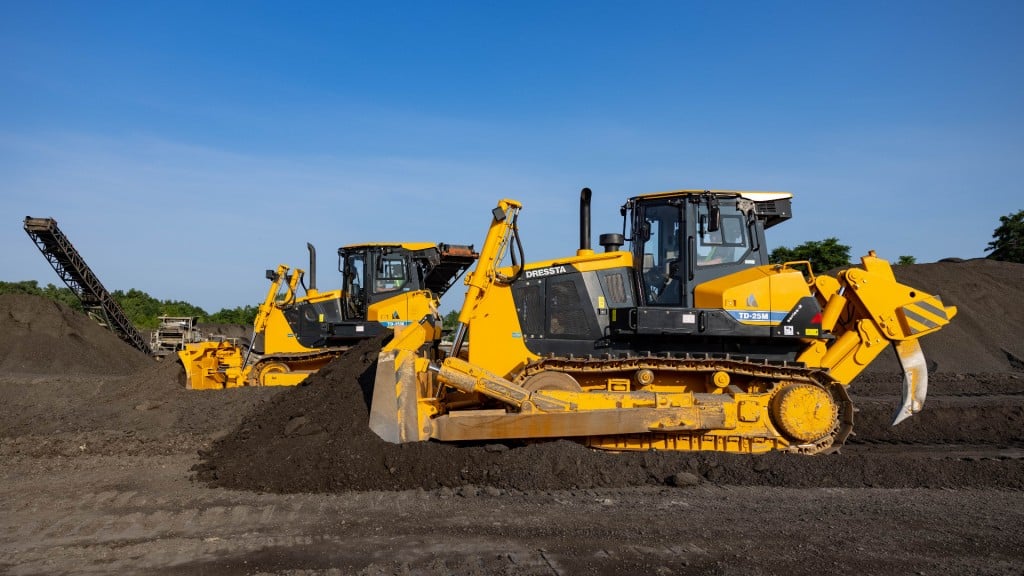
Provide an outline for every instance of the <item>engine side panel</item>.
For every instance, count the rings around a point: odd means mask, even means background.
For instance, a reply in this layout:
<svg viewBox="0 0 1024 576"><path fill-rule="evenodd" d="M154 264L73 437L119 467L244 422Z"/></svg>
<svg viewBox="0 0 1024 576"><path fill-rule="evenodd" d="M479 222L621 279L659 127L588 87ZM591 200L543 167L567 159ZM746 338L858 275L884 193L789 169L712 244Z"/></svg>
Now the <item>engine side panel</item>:
<svg viewBox="0 0 1024 576"><path fill-rule="evenodd" d="M534 354L588 354L608 351L609 314L612 308L634 306L636 301L630 267L619 267L581 272L573 265L551 267L553 273L536 274L513 283L512 292L524 342Z"/></svg>

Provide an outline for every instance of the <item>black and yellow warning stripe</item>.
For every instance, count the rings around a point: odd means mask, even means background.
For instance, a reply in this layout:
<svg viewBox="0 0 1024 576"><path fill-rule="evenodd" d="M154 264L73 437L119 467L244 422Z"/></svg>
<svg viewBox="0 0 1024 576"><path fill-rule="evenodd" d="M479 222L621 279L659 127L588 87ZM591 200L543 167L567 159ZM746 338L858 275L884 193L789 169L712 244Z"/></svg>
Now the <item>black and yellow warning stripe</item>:
<svg viewBox="0 0 1024 576"><path fill-rule="evenodd" d="M932 330L948 323L950 318L938 297L911 303L899 308L908 331L912 335Z"/></svg>

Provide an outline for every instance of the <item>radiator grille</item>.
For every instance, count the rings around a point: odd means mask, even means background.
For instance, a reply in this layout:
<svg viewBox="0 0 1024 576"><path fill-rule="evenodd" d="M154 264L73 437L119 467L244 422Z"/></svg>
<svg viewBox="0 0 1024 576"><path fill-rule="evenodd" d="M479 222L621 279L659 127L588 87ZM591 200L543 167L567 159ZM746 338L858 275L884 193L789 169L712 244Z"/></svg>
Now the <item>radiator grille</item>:
<svg viewBox="0 0 1024 576"><path fill-rule="evenodd" d="M533 336L544 334L544 317L545 305L542 284L537 282L536 284L524 287L521 292L522 302L519 312L520 319L524 333Z"/></svg>
<svg viewBox="0 0 1024 576"><path fill-rule="evenodd" d="M587 331L586 316L582 308L576 282L572 280L567 281L551 282L548 287L549 333L554 336L563 335L585 335Z"/></svg>
<svg viewBox="0 0 1024 576"><path fill-rule="evenodd" d="M606 297L611 304L624 304L627 302L624 278L622 274L612 274L605 277L605 287Z"/></svg>

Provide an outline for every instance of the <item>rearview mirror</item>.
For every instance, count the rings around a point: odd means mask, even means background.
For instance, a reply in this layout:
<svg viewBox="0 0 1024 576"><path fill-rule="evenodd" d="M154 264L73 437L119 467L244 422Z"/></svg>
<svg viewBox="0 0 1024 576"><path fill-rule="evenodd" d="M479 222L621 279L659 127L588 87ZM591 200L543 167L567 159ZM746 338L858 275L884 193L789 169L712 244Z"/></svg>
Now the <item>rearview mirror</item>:
<svg viewBox="0 0 1024 576"><path fill-rule="evenodd" d="M709 213L708 232L717 232L720 228L720 210L717 199L713 198L709 200Z"/></svg>

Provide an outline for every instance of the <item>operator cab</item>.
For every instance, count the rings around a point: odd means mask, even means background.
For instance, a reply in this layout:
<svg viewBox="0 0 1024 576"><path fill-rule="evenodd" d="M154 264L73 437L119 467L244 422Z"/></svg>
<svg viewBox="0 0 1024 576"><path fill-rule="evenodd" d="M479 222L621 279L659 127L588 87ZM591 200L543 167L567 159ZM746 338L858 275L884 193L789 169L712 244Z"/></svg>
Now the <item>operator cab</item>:
<svg viewBox="0 0 1024 576"><path fill-rule="evenodd" d="M339 249L339 269L342 273L342 307L345 321L366 321L369 306L408 292L428 290L438 298L446 292L456 280L478 257L472 246L424 243L407 243L403 244L366 244L347 246Z"/></svg>
<svg viewBox="0 0 1024 576"><path fill-rule="evenodd" d="M339 249L339 265L343 281L343 309L344 319L350 321L366 320L367 310L370 305L392 297L400 293L422 289L422 277L414 273L410 251L398 245L377 245L350 246Z"/></svg>
<svg viewBox="0 0 1024 576"><path fill-rule="evenodd" d="M750 267L768 264L768 253L764 239L764 229L789 218L790 194L784 193L678 191L640 196L629 199L622 208L629 234L643 305L654 307L692 308L694 286Z"/></svg>

